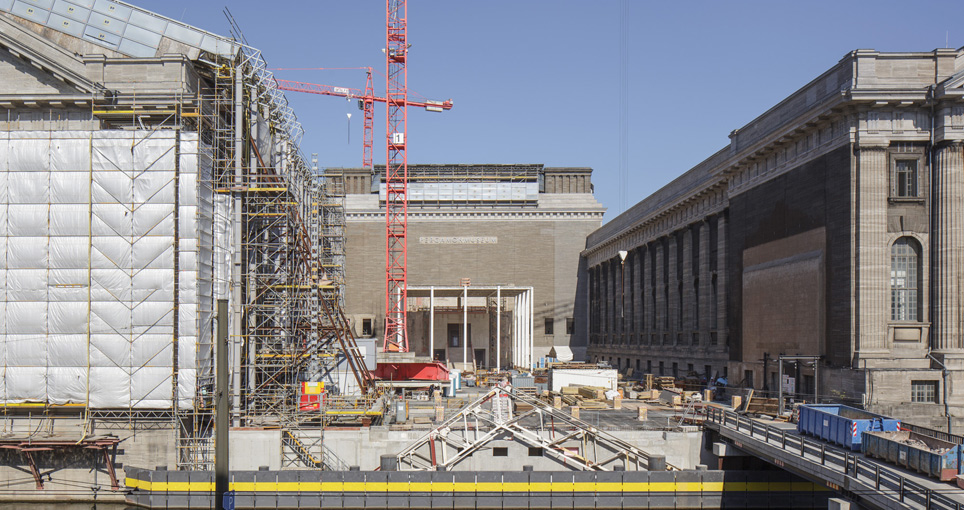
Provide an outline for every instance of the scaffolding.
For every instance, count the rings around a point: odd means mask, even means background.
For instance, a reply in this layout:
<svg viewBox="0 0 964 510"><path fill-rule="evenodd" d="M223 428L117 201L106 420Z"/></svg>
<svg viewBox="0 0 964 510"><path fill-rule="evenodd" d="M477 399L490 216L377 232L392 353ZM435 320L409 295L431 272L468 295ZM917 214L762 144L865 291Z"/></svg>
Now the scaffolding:
<svg viewBox="0 0 964 510"><path fill-rule="evenodd" d="M142 93L97 90L84 104L83 127L61 101L52 101L47 131L5 131L0 149L0 171L18 171L16 200L7 199L8 178L0 174L0 345L6 378L0 378L5 430L16 414L54 419L82 412L82 437L95 428L171 429L178 469L214 469L214 439L216 302L229 300L229 362L233 425L282 427L284 466L330 468L342 466L323 445L323 427L347 415L366 423L379 418L375 398L365 393L373 386L343 311L345 217L343 179L322 179L310 167L298 146L304 133L258 50L246 45L235 26L240 43L207 33L218 49L191 48L192 71L169 91ZM340 364L350 367L364 395L339 397L334 413L301 409L299 389L302 382L318 380ZM34 344L43 346L40 354L30 351Z"/></svg>

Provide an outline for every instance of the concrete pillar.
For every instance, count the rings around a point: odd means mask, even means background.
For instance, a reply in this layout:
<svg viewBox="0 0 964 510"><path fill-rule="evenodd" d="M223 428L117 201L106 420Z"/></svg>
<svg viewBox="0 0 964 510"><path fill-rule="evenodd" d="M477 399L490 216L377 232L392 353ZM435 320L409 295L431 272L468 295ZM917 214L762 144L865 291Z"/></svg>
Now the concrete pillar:
<svg viewBox="0 0 964 510"><path fill-rule="evenodd" d="M857 259L856 282L858 352L862 354L875 352L882 353L886 348L886 325L889 318L889 265L886 220L888 189L888 158L885 147L862 147L858 150L856 184L857 197L856 216L856 251Z"/></svg>
<svg viewBox="0 0 964 510"><path fill-rule="evenodd" d="M710 225L708 221L704 220L699 227L699 293L697 305L699 309L699 324L697 324L700 334L700 343L703 345L709 345L708 333L711 328L712 320L710 316L711 309L712 311L711 300L715 297L711 296L712 288L710 272L710 238L709 233Z"/></svg>
<svg viewBox="0 0 964 510"><path fill-rule="evenodd" d="M937 147L933 167L933 237L933 311L932 348L943 352L963 349L961 331L962 324L961 299L962 286L960 280L961 273L964 269L964 236L962 230L964 219L964 160L962 156L962 144L958 142ZM927 317L919 317L922 322ZM923 286L923 281L918 284Z"/></svg>
<svg viewBox="0 0 964 510"><path fill-rule="evenodd" d="M667 312L667 330L670 334L669 344L675 345L677 333L680 331L679 323L680 315L682 311L679 306L679 285L678 266L679 260L677 247L679 242L676 233L669 236L669 241L667 245L667 259L668 263L667 274L668 295Z"/></svg>

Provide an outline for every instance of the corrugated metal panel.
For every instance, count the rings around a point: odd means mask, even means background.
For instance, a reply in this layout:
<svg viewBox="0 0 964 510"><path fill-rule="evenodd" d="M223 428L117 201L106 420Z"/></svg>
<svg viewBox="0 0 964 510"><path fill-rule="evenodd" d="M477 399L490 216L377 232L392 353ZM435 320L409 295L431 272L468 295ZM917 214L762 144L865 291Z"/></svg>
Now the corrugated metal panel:
<svg viewBox="0 0 964 510"><path fill-rule="evenodd" d="M17 0L12 7L11 12L26 19L42 24L46 24L49 16L49 11L30 4L25 3L24 0Z"/></svg>
<svg viewBox="0 0 964 510"><path fill-rule="evenodd" d="M78 6L64 0L57 0L53 8L53 12L77 21L84 23L86 23L89 17L90 10L80 6ZM81 33L83 32L83 28L81 26Z"/></svg>
<svg viewBox="0 0 964 510"><path fill-rule="evenodd" d="M56 29L75 37L81 38L83 35L85 24L76 20L72 20L60 15L52 13L48 21L48 26Z"/></svg>

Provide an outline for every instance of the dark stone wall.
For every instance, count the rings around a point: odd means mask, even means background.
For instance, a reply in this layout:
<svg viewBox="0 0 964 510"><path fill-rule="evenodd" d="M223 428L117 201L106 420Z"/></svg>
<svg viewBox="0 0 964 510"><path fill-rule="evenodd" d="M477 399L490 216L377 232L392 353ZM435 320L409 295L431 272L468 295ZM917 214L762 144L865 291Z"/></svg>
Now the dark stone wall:
<svg viewBox="0 0 964 510"><path fill-rule="evenodd" d="M740 361L742 350L742 296L743 251L750 248L822 227L826 229L826 346L827 361L838 366L850 363L851 324L851 235L850 231L851 205L851 148L849 144L738 195L730 197L728 214L727 265L727 311L731 361Z"/></svg>

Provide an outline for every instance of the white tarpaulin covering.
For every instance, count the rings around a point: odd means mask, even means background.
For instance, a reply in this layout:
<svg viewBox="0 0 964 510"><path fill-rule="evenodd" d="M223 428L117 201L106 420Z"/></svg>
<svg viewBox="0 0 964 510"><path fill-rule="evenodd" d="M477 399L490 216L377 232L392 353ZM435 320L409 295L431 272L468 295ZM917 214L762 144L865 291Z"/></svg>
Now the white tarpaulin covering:
<svg viewBox="0 0 964 510"><path fill-rule="evenodd" d="M177 349L178 403L183 407L192 406L199 369L209 374L214 268L220 264L213 255L214 198L210 185L210 158L200 149L196 134L182 134L179 148L174 131L132 131L7 132L0 135L0 362L4 368L0 384L0 400L7 402L86 403L98 408L170 408L175 393L173 378Z"/></svg>

